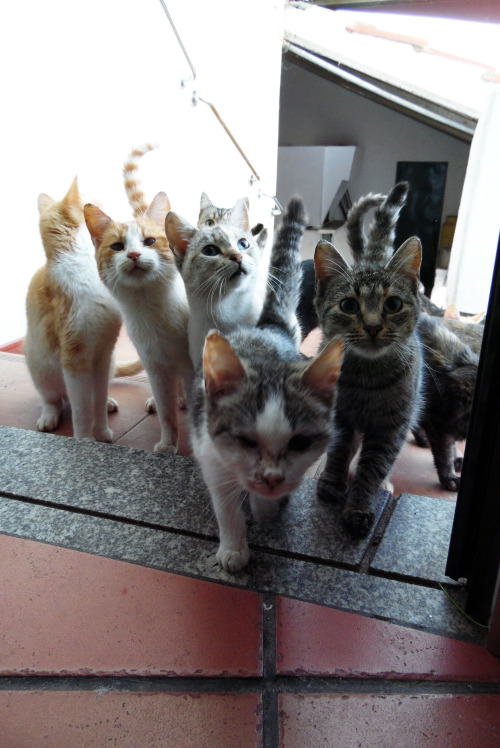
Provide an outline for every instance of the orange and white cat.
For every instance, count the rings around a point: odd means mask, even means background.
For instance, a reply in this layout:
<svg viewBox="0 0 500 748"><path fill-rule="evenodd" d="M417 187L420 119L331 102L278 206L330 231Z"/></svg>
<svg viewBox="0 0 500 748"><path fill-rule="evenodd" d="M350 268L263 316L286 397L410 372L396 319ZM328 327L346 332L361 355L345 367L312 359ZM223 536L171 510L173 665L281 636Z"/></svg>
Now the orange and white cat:
<svg viewBox="0 0 500 748"><path fill-rule="evenodd" d="M161 427L161 438L154 448L156 452L176 453L178 441L177 396L181 380L188 380L192 375L192 366L188 348L187 329L189 310L184 285L165 234L165 218L170 207L167 194L158 192L149 207L133 175L134 169L125 166L126 189L136 219L128 222L115 222L98 207L87 203L84 209L86 223L96 248L96 257L100 277L119 305L129 337L136 348L150 382ZM153 147L147 145L133 151L128 160L128 165Z"/></svg>
<svg viewBox="0 0 500 748"><path fill-rule="evenodd" d="M121 316L116 303L99 278L94 249L84 221L83 204L75 178L65 197L59 202L42 193L38 199L41 237L46 256L46 263L34 276L28 289L26 305L28 327L24 343L25 358L33 381L43 400L42 412L37 422L38 431L51 431L57 427L64 397L68 398L71 406L74 437L109 442L114 437L108 423L108 410L118 410L117 402L107 397L113 349L121 327Z"/></svg>

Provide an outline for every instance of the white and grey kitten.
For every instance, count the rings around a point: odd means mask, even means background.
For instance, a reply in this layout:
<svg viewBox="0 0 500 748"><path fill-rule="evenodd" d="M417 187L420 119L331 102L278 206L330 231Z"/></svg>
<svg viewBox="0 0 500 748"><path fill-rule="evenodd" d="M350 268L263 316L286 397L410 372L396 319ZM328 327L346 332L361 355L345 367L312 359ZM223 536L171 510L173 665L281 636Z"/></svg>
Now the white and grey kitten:
<svg viewBox="0 0 500 748"><path fill-rule="evenodd" d="M300 290L301 274L299 247L305 223L304 204L298 199L291 199L273 244L271 262L281 281L274 291L269 287L263 309L255 327L241 326L226 334L211 329L204 344L202 364L194 381L190 406L191 436L194 453L199 463L212 500L219 527L220 539L217 560L226 571L235 572L244 567L249 559L245 518L242 507L245 494L249 495L252 512L260 520L279 506L279 499L298 488L308 467L321 456L329 441L336 383L341 363L342 343L336 342L329 345L314 359L306 359L297 351L295 317Z"/></svg>
<svg viewBox="0 0 500 748"><path fill-rule="evenodd" d="M267 268L262 249L250 230L246 202L242 199L231 212L231 222L199 229L194 227L174 212L169 212L166 217L165 228L169 243L175 254L177 265L184 281L190 310L190 317L188 327L189 349L194 366L200 365L206 334L214 327L224 334L233 329L237 324L255 325L263 308L267 282Z"/></svg>

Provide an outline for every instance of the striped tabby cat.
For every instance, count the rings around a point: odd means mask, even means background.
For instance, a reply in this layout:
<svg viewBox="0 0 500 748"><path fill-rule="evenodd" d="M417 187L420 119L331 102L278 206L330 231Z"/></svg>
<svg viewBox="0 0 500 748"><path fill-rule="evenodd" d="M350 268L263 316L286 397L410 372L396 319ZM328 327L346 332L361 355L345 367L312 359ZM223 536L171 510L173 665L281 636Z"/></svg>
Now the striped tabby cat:
<svg viewBox="0 0 500 748"><path fill-rule="evenodd" d="M317 287L315 303L324 340L341 339L345 346L344 359L338 385L338 398L333 421L333 438L328 449L326 466L318 484L318 495L321 500L344 503L343 518L346 528L355 536L365 536L373 523L376 498L383 482L388 476L409 430L416 424L421 405L422 360L420 340L417 331L419 312L418 286L421 257L421 242L414 237L407 240L389 260L383 250L380 235L376 231L364 246L364 241L352 240L356 264L351 268L332 245L324 241L318 243L315 253ZM388 226L399 211L404 188L397 187L379 207L380 218ZM361 436L361 447L355 474L350 485L348 481L349 465L358 445Z"/></svg>

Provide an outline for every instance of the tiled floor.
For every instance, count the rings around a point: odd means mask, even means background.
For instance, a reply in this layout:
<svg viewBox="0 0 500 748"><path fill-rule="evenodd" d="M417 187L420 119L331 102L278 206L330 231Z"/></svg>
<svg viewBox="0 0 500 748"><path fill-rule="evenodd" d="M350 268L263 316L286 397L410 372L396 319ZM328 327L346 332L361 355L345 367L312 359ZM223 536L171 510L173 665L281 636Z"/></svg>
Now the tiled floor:
<svg viewBox="0 0 500 748"><path fill-rule="evenodd" d="M444 575L455 497L439 488L430 453L408 442L393 472L394 496L380 494L377 529L364 542L352 543L342 533L335 510L315 503L315 469L275 523L263 528L249 522L252 559L247 570L232 578L215 564L217 528L184 431L180 457L157 456L151 450L158 437L157 416L145 414L144 403L150 392L145 375L112 382L111 393L120 403L120 411L109 418L116 438L112 446L60 438L71 435L71 416L67 408L55 436L34 431L40 404L20 354L0 352L0 747L4 748L77 748L95 745L230 748L252 746L295 748L326 746L487 748L500 745L500 661L484 649L484 631L463 617L439 586L441 582L458 604L464 595L460 585ZM124 334L117 348L118 361L136 357Z"/></svg>

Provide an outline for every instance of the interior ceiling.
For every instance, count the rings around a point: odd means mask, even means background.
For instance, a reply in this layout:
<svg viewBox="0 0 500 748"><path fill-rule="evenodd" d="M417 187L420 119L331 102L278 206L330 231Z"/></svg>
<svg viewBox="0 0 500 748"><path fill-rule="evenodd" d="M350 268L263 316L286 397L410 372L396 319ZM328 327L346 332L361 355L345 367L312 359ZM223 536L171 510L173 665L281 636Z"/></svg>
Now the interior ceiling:
<svg viewBox="0 0 500 748"><path fill-rule="evenodd" d="M334 10L368 10L372 12L379 11L412 15L428 16L481 22L500 23L500 2L496 0L342 0L305 0L311 4Z"/></svg>

